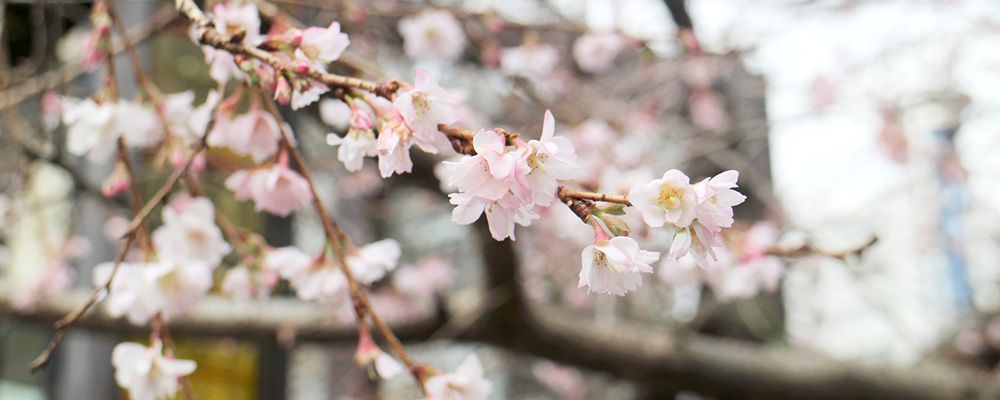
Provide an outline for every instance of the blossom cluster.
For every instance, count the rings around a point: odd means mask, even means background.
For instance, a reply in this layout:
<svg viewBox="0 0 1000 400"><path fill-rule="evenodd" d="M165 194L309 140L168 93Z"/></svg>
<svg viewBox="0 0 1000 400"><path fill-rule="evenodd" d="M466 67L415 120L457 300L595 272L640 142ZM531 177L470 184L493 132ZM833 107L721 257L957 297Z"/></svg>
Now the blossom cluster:
<svg viewBox="0 0 1000 400"><path fill-rule="evenodd" d="M404 84L394 100L373 96L346 98L350 106L349 131L342 137L332 133L327 136L327 144L339 146L338 157L349 171L359 171L366 157L377 157L380 175L385 178L398 174L412 171L413 164L409 150L415 145L420 149L431 154L436 154L452 147L449 140L437 127L442 124L452 124L458 120L456 96L432 82L425 71L417 69L413 85Z"/></svg>
<svg viewBox="0 0 1000 400"><path fill-rule="evenodd" d="M478 130L471 141L476 155L467 155L454 162L445 162L442 172L449 186L456 188L458 192L450 195L450 202L456 206L451 219L458 224L470 224L485 213L492 237L497 240L515 239L514 232L515 224L529 226L533 220L539 218L538 209L548 206L557 201L558 181L575 178L577 169L575 149L567 138L555 135L555 122L551 112L546 111L540 139L526 142L516 138L512 139L497 130Z"/></svg>
<svg viewBox="0 0 1000 400"><path fill-rule="evenodd" d="M717 261L716 248L723 248L722 229L731 227L734 223L732 207L745 201L745 196L734 190L739 172L727 171L692 185L688 176L678 170L670 169L659 179L636 184L629 191L629 201L639 212L643 221L650 227L673 230L666 259L675 262L689 255L702 267L708 266L709 258ZM586 247L582 254L583 265L579 277L578 287L588 287L588 291L621 296L642 286L642 275L654 272L651 264L660 259L660 253L642 250L636 240L620 234L628 231L627 225L613 215L624 214L624 210L607 208L597 210L587 217L595 232L595 244Z"/></svg>
<svg viewBox="0 0 1000 400"><path fill-rule="evenodd" d="M93 273L94 286L102 286L110 281L109 292L105 307L112 317L124 316L133 324L144 325L159 313L166 321L179 316L189 311L211 288L213 271L231 250L230 245L223 239L221 231L214 223L214 207L208 198L192 198L182 195L174 198L162 213L164 224L152 232L152 239L157 259L120 263L116 272L114 263L104 263L95 267Z"/></svg>
<svg viewBox="0 0 1000 400"><path fill-rule="evenodd" d="M567 136L556 135L555 117L546 109L539 138L526 140L503 129L460 130L452 126L463 120L462 97L433 83L425 70L416 69L413 84L402 82L389 95L378 90L345 90L336 92L346 114L346 134L327 134L327 143L337 147L337 156L349 172L362 170L366 158L375 157L382 178L412 171L411 147L434 155L456 149L463 154L443 163L439 172L450 192L453 222L468 225L484 216L493 239L515 239L515 226L529 226L551 207L574 206L573 211L594 229L594 242L582 250L579 283L591 292L622 295L637 289L662 254L642 249L621 217L631 205L649 227L670 229L673 238L665 259L675 262L690 254L700 266L718 258L715 248L722 246L721 232L734 224L732 208L746 198L734 190L738 174L732 170L694 184L681 171L669 170L661 178L633 186L626 199L609 206L584 198L564 197L562 186L581 175L577 149ZM278 25L263 35L257 6L219 3L211 10L212 24L199 25L233 44L252 46L269 57L239 55L207 45L201 47L217 86L198 107L192 91L158 97L147 93L154 106L124 100L64 99L61 106L70 152L99 163L109 158L119 139L136 148L159 148L158 158L195 175L208 166L197 144L241 157L224 184L238 201L252 201L256 210L286 217L311 201L322 207L310 181L294 169L303 167L290 128L270 104L262 108L258 87L279 103L301 110L331 89L314 77L344 53L351 42L336 21L326 27L290 28ZM185 314L213 288L213 272L233 249L215 223L216 211L210 199L177 194L162 212L162 224L151 233L152 248L119 264L105 263L94 268L93 283L109 287L105 306L110 316L127 318L132 324L146 324L158 317L167 322ZM353 284L370 286L386 278L400 264L401 245L390 238L359 247L346 243L329 243L316 255L292 246L272 248L252 233L235 238L240 261L227 270L221 284L222 292L239 299L265 298L284 279L301 300L351 307ZM132 343L120 343L113 356L117 382L135 398L158 398L175 394L179 378L194 371L195 363L163 354L162 343L155 337L150 347ZM416 58L455 62L467 48L461 24L447 11L429 11L400 22L406 52ZM473 354L452 374L427 370L426 397L486 399L492 390L478 359ZM500 50L499 66L506 74L540 82L551 76L560 59L555 47L529 40L522 45ZM615 32L581 36L572 50L580 69L593 74L608 70L628 41ZM449 278L430 262L394 276L393 285L410 296L428 298ZM382 352L362 328L356 358L386 380L405 369L391 356ZM105 195L115 196L130 186L131 171L119 164L105 182ZM239 83L226 94L230 80ZM87 57L102 55L95 49ZM106 31L98 39L107 42Z"/></svg>
<svg viewBox="0 0 1000 400"><path fill-rule="evenodd" d="M339 22L334 22L326 27L310 27L302 30L293 28L263 36L260 32L261 21L255 4L238 5L219 3L212 10L212 16L216 22L214 29L222 36L236 42L268 49L271 55L293 67L296 71L277 69L269 64L252 59L240 58L226 51L209 46L202 46L206 62L210 65L210 76L223 87L229 80L245 81L256 84L272 93L275 99L283 104L289 104L294 109L301 109L318 100L321 95L329 90L328 86L312 78L304 77L296 72L313 70L320 71L325 70L325 65L339 59L350 43L348 34L341 32Z"/></svg>

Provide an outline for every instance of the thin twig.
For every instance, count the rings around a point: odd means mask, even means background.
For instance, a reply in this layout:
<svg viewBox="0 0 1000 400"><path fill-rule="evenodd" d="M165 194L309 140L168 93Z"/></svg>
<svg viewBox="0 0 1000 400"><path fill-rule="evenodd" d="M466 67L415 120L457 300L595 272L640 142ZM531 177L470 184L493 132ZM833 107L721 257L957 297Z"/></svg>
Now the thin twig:
<svg viewBox="0 0 1000 400"><path fill-rule="evenodd" d="M308 183L312 197L312 203L320 218L327 241L331 245L338 260L338 264L346 279L351 297L355 302L354 307L359 326L365 323L365 316L369 317L376 329L387 342L393 352L407 367L423 388L426 376L421 366L416 364L406 351L404 346L389 326L381 317L373 307L366 293L357 282L352 273L346 258L347 250L350 245L349 238L332 218L323 203L316 188L315 182L300 152L291 144L293 140L292 135L273 102L267 96L262 96L267 109L278 121L282 131L281 144L295 163L302 175Z"/></svg>

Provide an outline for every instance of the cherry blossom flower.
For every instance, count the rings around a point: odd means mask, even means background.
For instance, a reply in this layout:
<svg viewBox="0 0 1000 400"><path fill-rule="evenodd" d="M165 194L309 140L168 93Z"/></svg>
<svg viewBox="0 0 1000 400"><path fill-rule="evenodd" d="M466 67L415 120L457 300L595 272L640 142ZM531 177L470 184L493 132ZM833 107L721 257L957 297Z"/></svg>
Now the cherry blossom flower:
<svg viewBox="0 0 1000 400"><path fill-rule="evenodd" d="M391 356L382 351L372 338L368 330L364 329L359 339L358 346L354 357L356 363L368 369L370 373L379 378L386 380L394 378L405 370L401 363L400 363Z"/></svg>
<svg viewBox="0 0 1000 400"><path fill-rule="evenodd" d="M579 276L578 288L587 286L589 292L621 296L642 286L642 274L654 272L650 264L659 260L660 253L642 250L634 239L623 236L618 236L607 240L599 240L594 244L586 247L581 254L583 264Z"/></svg>
<svg viewBox="0 0 1000 400"><path fill-rule="evenodd" d="M397 266L398 260L401 254L401 249L399 244L396 240L390 239L385 239L380 241L369 244L359 249L353 249L347 259L347 261L352 273L358 282L369 285L384 277L386 273L393 270Z"/></svg>
<svg viewBox="0 0 1000 400"><path fill-rule="evenodd" d="M398 28L404 42L404 49L408 57L416 59L426 59L453 62L461 56L466 44L466 37L459 21L449 12L442 10L425 10L419 14L401 19Z"/></svg>
<svg viewBox="0 0 1000 400"><path fill-rule="evenodd" d="M483 400L488 399L492 391L492 383L483 377L485 372L479 358L474 354L470 354L453 373L435 375L427 379L425 386L426 390L426 400L452 400L456 399L469 400Z"/></svg>
<svg viewBox="0 0 1000 400"><path fill-rule="evenodd" d="M122 263L112 282L106 304L107 312L113 317L126 316L130 323L137 325L144 325L158 313L162 312L164 319L170 319L184 314L200 300L212 285L212 268L202 262L177 263L160 261L148 263ZM111 277L114 263L104 263L95 267L93 273L93 282L95 286L103 286Z"/></svg>
<svg viewBox="0 0 1000 400"><path fill-rule="evenodd" d="M497 200L492 200L467 193L453 193L449 195L450 203L457 206L452 213L452 221L458 224L467 225L476 221L485 212L487 220L492 237L496 240L501 241L507 238L516 239L514 234L515 224L528 226L540 216L522 200L509 191L506 195Z"/></svg>
<svg viewBox="0 0 1000 400"><path fill-rule="evenodd" d="M278 143L281 133L278 123L272 115L256 107L250 109L247 113L231 118L221 115L217 117L217 121L208 139L208 144L212 146L227 147L239 154L248 155L257 163L262 162L274 155L278 149Z"/></svg>
<svg viewBox="0 0 1000 400"><path fill-rule="evenodd" d="M262 268L266 271L277 274L281 277L290 280L297 278L297 276L307 271L314 261L313 257L303 252L299 248L291 246L267 249L262 262Z"/></svg>
<svg viewBox="0 0 1000 400"><path fill-rule="evenodd" d="M717 231L723 228L731 227L734 221L732 208L744 201L747 197L732 189L737 186L738 172L734 170L729 170L719 174L714 177L706 179L694 185L693 189L697 196L698 202L696 213L698 220L710 230Z"/></svg>
<svg viewBox="0 0 1000 400"><path fill-rule="evenodd" d="M297 110L305 107L317 101L321 95L329 91L329 87L324 84L314 80L309 79L307 80L301 80L296 84L291 97L290 105L293 110Z"/></svg>
<svg viewBox="0 0 1000 400"><path fill-rule="evenodd" d="M630 190L629 198L633 205L641 212L643 219L650 227L661 227L668 223L683 228L691 224L695 217L698 199L689 182L689 178L682 172L675 169L670 169L660 178L647 183L634 185Z"/></svg>
<svg viewBox="0 0 1000 400"><path fill-rule="evenodd" d="M217 3L212 9L216 30L225 37L235 35L242 32L245 35L243 39L243 43L254 44L259 43L261 39L260 32L260 20L258 10L256 5L252 3L241 5L235 5L232 3Z"/></svg>
<svg viewBox="0 0 1000 400"><path fill-rule="evenodd" d="M446 259L439 257L429 257L419 261L414 265L401 268L394 273L392 283L394 289L406 295L420 299L430 299L436 294L447 289L452 285L453 279L452 266Z"/></svg>
<svg viewBox="0 0 1000 400"><path fill-rule="evenodd" d="M340 269L329 261L326 257L316 258L307 255L297 248L291 246L269 250L265 256L264 265L265 269L276 272L283 278L289 281L300 299L307 301L316 301L322 303L338 303L347 299L347 281Z"/></svg>
<svg viewBox="0 0 1000 400"><path fill-rule="evenodd" d="M377 142L378 160L379 170L382 177L386 178L390 177L394 173L398 174L406 172L411 172L413 164L409 154L409 150L412 145L412 135L402 118L398 116L395 116L382 122L379 131Z"/></svg>
<svg viewBox="0 0 1000 400"><path fill-rule="evenodd" d="M237 200L254 200L256 211L264 211L281 216L286 216L312 199L312 194L307 181L300 175L280 162L274 164L270 167L264 167L251 170L238 170L225 180L226 187L233 191Z"/></svg>
<svg viewBox="0 0 1000 400"><path fill-rule="evenodd" d="M553 46L541 43L529 43L518 47L504 48L501 52L501 68L506 74L517 76L522 76L527 78L538 79L544 78L552 73L557 65L559 60L559 54L557 49Z"/></svg>
<svg viewBox="0 0 1000 400"><path fill-rule="evenodd" d="M260 20L256 4L248 4L241 6L235 6L231 4L219 3L211 10L215 21L215 29L226 38L243 32L243 43L254 45L261 41L260 30ZM206 63L210 65L210 75L219 85L224 85L229 79L246 80L247 76L236 63L232 54L224 50L219 50L209 46L202 46ZM197 44L199 40L194 40Z"/></svg>
<svg viewBox="0 0 1000 400"><path fill-rule="evenodd" d="M446 162L442 170L448 185L457 188L459 192L450 195L450 203L456 205L451 219L458 224L470 224L486 213L492 237L497 240L503 240L508 237L514 239L514 224L527 226L538 217L532 195L532 189L526 177L532 171L528 164L529 145L516 149L510 149L506 144L505 136L493 130L480 130L473 138L473 145L477 155L463 157L457 162Z"/></svg>
<svg viewBox="0 0 1000 400"><path fill-rule="evenodd" d="M129 189L131 182L131 177L123 162L118 161L110 174L105 179L101 186L101 192L104 197L109 198L114 198L124 193Z"/></svg>
<svg viewBox="0 0 1000 400"><path fill-rule="evenodd" d="M347 300L348 292L347 280L340 269L331 263L323 263L300 275L290 281L299 298L306 301L316 301L322 303L339 303Z"/></svg>
<svg viewBox="0 0 1000 400"><path fill-rule="evenodd" d="M66 141L67 150L74 155L81 156L86 155L88 160L95 163L106 161L116 149L115 142L121 134L115 125L115 109L113 105L105 103L99 104L91 99L78 100L64 97L62 100L63 122L67 126Z"/></svg>
<svg viewBox="0 0 1000 400"><path fill-rule="evenodd" d="M179 379L190 374L195 371L197 365L194 361L177 359L162 355L162 343L158 340L154 340L151 346L147 347L137 343L125 342L117 344L112 352L112 364L115 369L115 379L118 385L129 392L129 397L134 400L153 400L171 398L177 393L179 386Z"/></svg>
<svg viewBox="0 0 1000 400"><path fill-rule="evenodd" d="M579 37L575 42L573 46L573 56L579 68L587 72L596 73L607 71L613 63L616 57L626 46L626 40L620 34L607 32L608 33L587 33Z"/></svg>
<svg viewBox="0 0 1000 400"><path fill-rule="evenodd" d="M236 63L234 57L231 53L208 46L203 46L202 51L204 55L205 61L209 66L209 76L222 87L231 79L241 81L246 81L248 78L245 72L242 71Z"/></svg>
<svg viewBox="0 0 1000 400"><path fill-rule="evenodd" d="M432 82L425 71L417 68L413 87L402 90L393 103L402 119L410 129L413 142L423 150L433 154L438 152L434 144L447 143L443 134L438 131L438 124L450 124L457 121L456 108L452 95L442 88Z"/></svg>
<svg viewBox="0 0 1000 400"><path fill-rule="evenodd" d="M445 173L449 176L448 184L457 188L462 193L469 194L489 200L499 200L511 192L526 198L530 190L526 177L531 170L528 164L527 149L510 150L506 144L505 136L493 130L480 130L473 136L473 147L476 152L474 156L465 156L457 162L445 162L446 168Z"/></svg>
<svg viewBox="0 0 1000 400"><path fill-rule="evenodd" d="M158 143L163 139L164 133L162 125L155 112L151 109L133 102L121 100L115 104L114 112L115 118L115 129L119 130L122 136L130 147L140 147L145 148L150 147Z"/></svg>
<svg viewBox="0 0 1000 400"><path fill-rule="evenodd" d="M332 22L327 28L313 27L307 28L303 31L299 48L305 56L312 60L327 63L337 60L350 44L349 36L345 33L341 33L339 22Z"/></svg>
<svg viewBox="0 0 1000 400"><path fill-rule="evenodd" d="M344 138L332 133L327 135L327 144L340 146L338 150L338 160L344 163L346 170L353 172L360 171L365 157L378 156L378 143L372 130L374 117L370 111L352 102L350 109L350 127Z"/></svg>
<svg viewBox="0 0 1000 400"><path fill-rule="evenodd" d="M81 156L86 155L91 162L102 162L107 160L116 148L115 143L120 137L124 137L128 145L134 147L147 147L157 144L163 137L163 129L155 113L150 109L135 103L121 100L115 103L97 103L91 99L78 100L64 97L62 102L63 122L68 126L67 139L67 150L72 154Z"/></svg>
<svg viewBox="0 0 1000 400"><path fill-rule="evenodd" d="M220 93L214 90L209 92L204 102L199 106L193 107L195 96L194 91L188 91L176 93L165 96L163 115L169 128L170 133L180 138L184 144L189 146L198 142L203 136L211 118L211 113L221 99Z"/></svg>
<svg viewBox="0 0 1000 400"><path fill-rule="evenodd" d="M252 271L241 264L226 271L226 273L221 284L221 289L224 294L236 300L241 301L266 298L270 291L277 282L269 276L258 271Z"/></svg>
<svg viewBox="0 0 1000 400"><path fill-rule="evenodd" d="M223 239L221 230L214 223L215 211L214 206L209 199L202 197L191 198L185 195L174 197L168 207L164 207L162 214L164 224L152 232L152 240L161 259L182 263L191 262L202 262L213 268L219 264L224 256L232 250L229 244Z"/></svg>
<svg viewBox="0 0 1000 400"><path fill-rule="evenodd" d="M533 195L533 201L540 206L549 206L556 198L556 191L558 187L558 180L567 180L576 178L579 170L576 163L577 157L574 146L568 138L562 136L554 137L555 124L554 117L550 111L546 110L540 140L530 140L527 145L531 150L526 161L530 171L525 177Z"/></svg>
<svg viewBox="0 0 1000 400"><path fill-rule="evenodd" d="M94 72L104 63L107 58L108 47L110 43L109 40L110 26L105 26L101 27L96 27L87 34L82 44L82 63L85 70L89 72Z"/></svg>

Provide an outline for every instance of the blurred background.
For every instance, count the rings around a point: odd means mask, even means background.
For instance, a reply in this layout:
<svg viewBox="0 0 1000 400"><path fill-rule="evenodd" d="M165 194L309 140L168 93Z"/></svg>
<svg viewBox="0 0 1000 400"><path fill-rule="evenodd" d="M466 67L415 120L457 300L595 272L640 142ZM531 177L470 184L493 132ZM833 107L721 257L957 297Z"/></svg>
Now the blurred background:
<svg viewBox="0 0 1000 400"><path fill-rule="evenodd" d="M450 1L278 0L258 3L265 30L281 24L324 26L338 20L351 39L348 56L332 70L371 79L411 79L415 67L424 68L438 84L464 96L463 127L502 127L537 138L545 108L555 113L558 133L572 138L583 163L582 188L622 193L675 167L696 179L735 168L748 201L736 208L737 222L718 261L703 270L687 260L660 263L641 289L624 297L596 295L577 287L581 249L592 242L592 232L565 207L555 206L514 241L494 242L480 223L466 227L451 223L447 193L434 174L437 159L421 154L412 174L381 180L372 161L356 174L345 171L324 135L347 131L346 105L330 99L287 116L318 180L324 201L359 244L391 236L403 245L402 267L372 289L376 309L390 321L418 359L450 371L471 351L482 359L497 398L525 399L878 398L994 398L1000 391L994 368L1000 355L1000 215L1000 4L990 0L458 0ZM85 299L93 265L109 260L130 213L123 203L101 197L99 186L113 168L66 155L55 95L89 96L101 85L103 72L84 74L79 62L92 3L74 0L0 0L0 272L0 399L121 399L109 357L116 342L143 338L149 330L95 312L70 333L47 370L32 375L26 366L49 342L52 323ZM349 312L297 301L285 287L268 300L231 300L220 293L221 270L213 293L187 318L171 323L179 354L199 363L191 382L199 399L395 399L421 396L409 375L378 383L352 361L356 344ZM214 87L200 49L189 40L187 25L166 1L117 0L152 78L167 94L192 89L200 100ZM312 252L322 246L322 228L311 210L283 219L256 213L250 204L235 201L221 182L247 160L213 149L203 181L207 194L241 227L261 232L272 246L295 244ZM143 163L140 186L150 195L170 172L156 154L136 153ZM668 239L626 215L644 248L663 251ZM458 22L461 45L440 38L450 22L427 17L429 10L443 11ZM118 60L122 97L135 96L134 80L123 55ZM450 45L461 47L454 55L428 51Z"/></svg>

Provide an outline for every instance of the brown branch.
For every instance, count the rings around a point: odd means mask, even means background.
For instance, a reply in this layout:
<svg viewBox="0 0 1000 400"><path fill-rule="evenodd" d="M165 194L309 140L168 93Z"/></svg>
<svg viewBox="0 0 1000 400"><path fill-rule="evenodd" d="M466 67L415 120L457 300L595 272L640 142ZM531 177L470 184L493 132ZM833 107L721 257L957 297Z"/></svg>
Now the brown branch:
<svg viewBox="0 0 1000 400"><path fill-rule="evenodd" d="M586 200L598 202L605 202L619 204L627 206L632 206L632 205L626 196L601 193L577 191L568 189L564 187L560 186L557 193L560 200L564 202L573 199Z"/></svg>
<svg viewBox="0 0 1000 400"><path fill-rule="evenodd" d="M208 295L202 299L187 314L170 320L170 331L176 335L203 337L229 337L252 340L272 338L291 333L298 342L349 342L357 340L357 330L354 321L343 319L327 305L301 301L293 298L272 297L265 301L237 301L218 295ZM0 281L0 315L28 322L51 324L76 311L89 298L89 291L78 289L57 293L46 297L29 309L16 308L16 290L9 281ZM111 317L106 310L98 308L79 317L73 324L74 328L122 334L144 334L150 332L148 327L135 325L122 318ZM442 326L443 320L433 308L421 309L411 318L386 321L406 340L422 341Z"/></svg>

